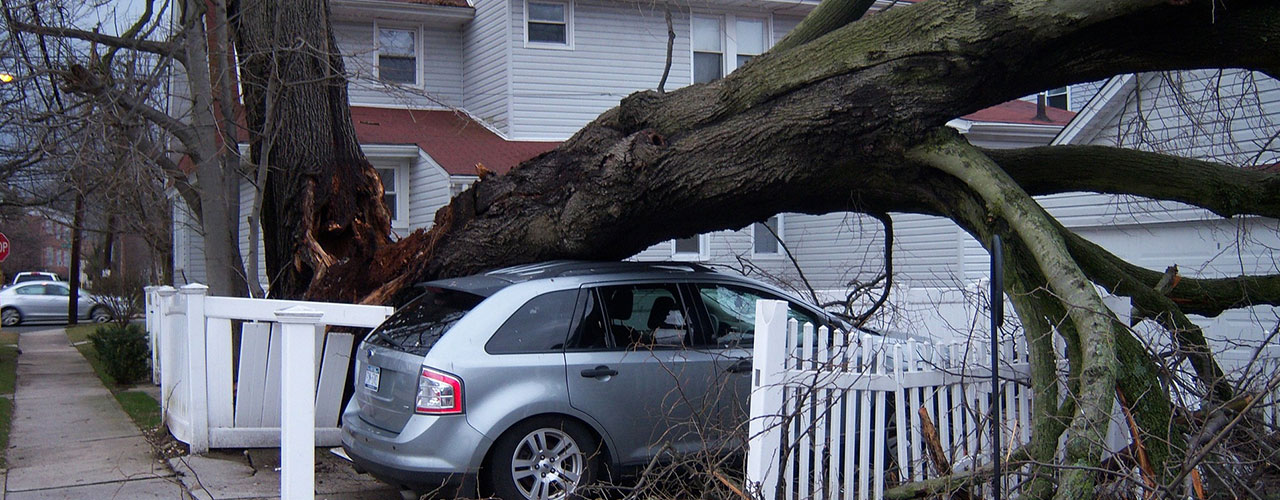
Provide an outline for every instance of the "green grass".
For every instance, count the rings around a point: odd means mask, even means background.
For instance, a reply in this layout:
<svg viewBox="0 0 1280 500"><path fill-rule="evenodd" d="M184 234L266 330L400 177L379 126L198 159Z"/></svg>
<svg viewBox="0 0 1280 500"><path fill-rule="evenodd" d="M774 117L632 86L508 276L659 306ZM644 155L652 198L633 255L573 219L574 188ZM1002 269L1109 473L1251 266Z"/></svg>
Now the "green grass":
<svg viewBox="0 0 1280 500"><path fill-rule="evenodd" d="M161 422L161 412L159 402L147 393L139 390L131 390L132 386L121 386L109 375L105 372L102 362L88 337L101 325L90 324L88 325L79 325L66 328L66 334L71 343L89 362L102 382L113 394L124 410L140 429L149 430L159 426Z"/></svg>
<svg viewBox="0 0 1280 500"><path fill-rule="evenodd" d="M16 372L18 352L17 344L18 333L10 331L0 331L0 450L8 450L9 436L12 423L13 407L12 397L15 389ZM7 465L4 459L0 456L0 468Z"/></svg>
<svg viewBox="0 0 1280 500"><path fill-rule="evenodd" d="M162 420L160 404L149 394L141 391L131 390L115 392L115 397L120 403L122 407L140 429L153 429L159 426Z"/></svg>
<svg viewBox="0 0 1280 500"><path fill-rule="evenodd" d="M12 395L14 392L17 361L17 351L18 333L10 331L0 332L0 395Z"/></svg>

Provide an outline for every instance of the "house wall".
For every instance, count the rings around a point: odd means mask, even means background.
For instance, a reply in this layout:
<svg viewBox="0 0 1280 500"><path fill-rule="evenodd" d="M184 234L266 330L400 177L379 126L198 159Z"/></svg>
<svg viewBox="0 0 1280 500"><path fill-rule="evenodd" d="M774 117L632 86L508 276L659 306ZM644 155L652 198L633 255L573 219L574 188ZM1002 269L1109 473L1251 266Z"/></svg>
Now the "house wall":
<svg viewBox="0 0 1280 500"><path fill-rule="evenodd" d="M1191 71L1187 72L1141 74L1133 78L1118 92L1110 107L1097 113L1097 124L1070 138L1069 143L1123 147L1165 153L1235 165L1260 165L1280 162L1280 144L1273 136L1280 121L1280 82L1257 73L1242 71ZM1154 202L1107 195L1072 193L1042 198L1042 204L1070 227L1120 226L1124 225L1217 219L1209 212L1174 202Z"/></svg>
<svg viewBox="0 0 1280 500"><path fill-rule="evenodd" d="M462 30L463 78L464 90L463 107L471 114L502 133L507 134L511 133L510 108L511 88L509 62L511 58L509 43L510 0L476 0L475 5L475 18Z"/></svg>
<svg viewBox="0 0 1280 500"><path fill-rule="evenodd" d="M174 229L173 233L174 257L174 286L180 286L191 283L207 283L205 268L204 243L202 230L184 202L175 197L173 219Z"/></svg>
<svg viewBox="0 0 1280 500"><path fill-rule="evenodd" d="M398 236L405 236L410 232L419 228L429 228L433 225L435 213L450 201L450 178L446 171L441 167L426 153L420 151L414 159L410 177L410 190L409 207L410 211L409 224L406 232Z"/></svg>
<svg viewBox="0 0 1280 500"><path fill-rule="evenodd" d="M378 19L371 22L334 22L334 36L343 54L349 81L350 102L354 105L425 108L463 107L463 33L461 27L437 26ZM377 27L387 27L416 30L419 44L418 85L392 86L377 80Z"/></svg>
<svg viewBox="0 0 1280 500"><path fill-rule="evenodd" d="M245 178L240 181L240 222L238 226L239 249L242 258L246 264L244 271L248 272L248 264L250 257L251 233L249 224L247 219L253 208L256 191L254 184ZM266 271L265 250L264 242L261 238L261 231L260 229L256 257L258 269L257 278L262 287L266 291L268 282Z"/></svg>
<svg viewBox="0 0 1280 500"><path fill-rule="evenodd" d="M623 2L596 0L575 0L572 4L573 23L570 48L552 48L526 44L525 0L510 0L507 4L509 17L511 120L510 137L519 140L563 140L637 90L656 89L666 65L667 29L663 4L648 2ZM691 7L676 6L672 16L672 29L677 33L672 49L672 62L665 88L669 90L685 86L692 82L692 53L690 43L691 15L733 15L765 19L775 42L797 25L803 16L792 14L775 14L759 9L718 7L703 3Z"/></svg>
<svg viewBox="0 0 1280 500"><path fill-rule="evenodd" d="M549 48L526 45L525 0L509 0L511 61L511 137L520 140L564 140L603 112L617 105L622 98L640 89L655 89L665 68L667 31L662 4L583 0L572 1L571 48ZM676 32L668 89L685 86L691 82L691 55L689 43L689 13L673 12L673 26Z"/></svg>

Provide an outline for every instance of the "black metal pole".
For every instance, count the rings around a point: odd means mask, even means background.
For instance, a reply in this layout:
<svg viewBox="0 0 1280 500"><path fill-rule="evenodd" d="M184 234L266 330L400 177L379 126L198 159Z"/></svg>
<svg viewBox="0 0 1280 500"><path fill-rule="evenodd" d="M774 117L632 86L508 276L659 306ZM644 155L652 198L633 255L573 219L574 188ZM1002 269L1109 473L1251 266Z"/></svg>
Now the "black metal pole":
<svg viewBox="0 0 1280 500"><path fill-rule="evenodd" d="M991 381L992 385L991 402L991 427L993 470L992 485L992 499L997 500L1001 499L1001 464L1000 460L1001 444L1001 431L1000 426L1002 413L1000 405L1002 401L999 377L999 329L1003 321L1003 250L1000 235L993 235L991 258L990 328L991 342Z"/></svg>

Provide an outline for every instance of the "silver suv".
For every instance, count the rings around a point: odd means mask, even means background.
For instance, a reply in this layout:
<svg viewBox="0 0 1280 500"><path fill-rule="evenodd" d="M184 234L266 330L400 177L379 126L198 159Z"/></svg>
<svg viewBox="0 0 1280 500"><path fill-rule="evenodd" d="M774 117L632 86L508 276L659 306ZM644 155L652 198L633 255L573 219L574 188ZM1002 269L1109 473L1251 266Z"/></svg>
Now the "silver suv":
<svg viewBox="0 0 1280 500"><path fill-rule="evenodd" d="M793 317L816 324L835 324L839 321L769 285L685 263L582 262L554 261L422 284L424 293L405 305L366 338L358 349L354 376L355 392L342 417L342 445L357 467L388 483L452 498L491 494L507 500L564 498L603 474L645 464L666 448L678 453L726 450L741 443L740 427L745 425L756 299L788 299Z"/></svg>

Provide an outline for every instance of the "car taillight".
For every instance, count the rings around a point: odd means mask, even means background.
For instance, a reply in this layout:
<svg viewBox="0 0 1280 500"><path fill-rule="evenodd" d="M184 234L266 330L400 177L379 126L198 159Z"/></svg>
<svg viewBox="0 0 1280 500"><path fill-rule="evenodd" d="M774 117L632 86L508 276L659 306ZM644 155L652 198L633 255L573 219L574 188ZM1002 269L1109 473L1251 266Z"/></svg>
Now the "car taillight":
<svg viewBox="0 0 1280 500"><path fill-rule="evenodd" d="M459 378L424 367L421 372L416 403L416 413L433 414L455 414L462 413L462 384Z"/></svg>

